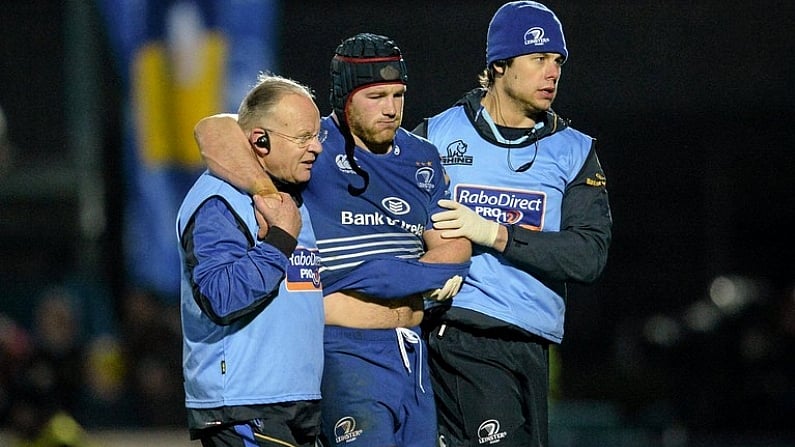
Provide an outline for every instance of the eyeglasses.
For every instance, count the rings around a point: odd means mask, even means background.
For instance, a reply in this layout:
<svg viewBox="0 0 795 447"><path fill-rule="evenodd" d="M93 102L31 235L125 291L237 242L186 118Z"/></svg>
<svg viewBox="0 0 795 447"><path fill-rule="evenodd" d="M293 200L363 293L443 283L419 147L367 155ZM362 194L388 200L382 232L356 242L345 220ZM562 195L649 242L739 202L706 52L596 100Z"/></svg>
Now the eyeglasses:
<svg viewBox="0 0 795 447"><path fill-rule="evenodd" d="M300 148L304 149L308 147L314 139L317 139L318 143L322 144L326 140L328 136L328 130L324 129L320 129L318 133L312 134L307 134L300 136L293 136L282 133L274 130L269 129L265 129L268 133L272 133L291 141L298 145Z"/></svg>

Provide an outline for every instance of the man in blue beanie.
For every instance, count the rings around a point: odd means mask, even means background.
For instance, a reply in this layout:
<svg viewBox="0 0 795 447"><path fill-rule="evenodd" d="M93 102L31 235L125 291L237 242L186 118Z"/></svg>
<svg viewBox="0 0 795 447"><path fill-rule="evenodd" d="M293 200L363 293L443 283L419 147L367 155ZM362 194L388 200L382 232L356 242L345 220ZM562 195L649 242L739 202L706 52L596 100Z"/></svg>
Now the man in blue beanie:
<svg viewBox="0 0 795 447"><path fill-rule="evenodd" d="M422 122L413 132L426 137L439 149L443 164L450 177L453 199L438 202L448 210L433 215L434 227L443 231L442 237L466 237L474 244L471 268L457 297L425 313L432 380L437 402L441 446L471 446L497 443L501 447L539 447L548 445L549 345L562 342L567 282L593 283L603 272L611 239L612 221L606 188L606 179L596 155L594 139L570 127L568 122L551 109L568 51L560 21L550 9L535 1L515 1L499 7L488 28L485 69L479 79L481 87L470 91L452 107Z"/></svg>

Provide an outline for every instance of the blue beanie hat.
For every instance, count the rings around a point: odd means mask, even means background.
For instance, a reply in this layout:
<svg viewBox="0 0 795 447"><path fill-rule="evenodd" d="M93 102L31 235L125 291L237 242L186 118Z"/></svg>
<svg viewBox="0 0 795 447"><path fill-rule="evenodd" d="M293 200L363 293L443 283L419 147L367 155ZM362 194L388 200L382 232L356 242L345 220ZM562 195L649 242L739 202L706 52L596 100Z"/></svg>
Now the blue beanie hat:
<svg viewBox="0 0 795 447"><path fill-rule="evenodd" d="M495 13L489 25L487 36L486 61L487 68L496 60L503 60L531 53L560 53L565 60L568 56L561 23L552 11L545 6L535 1L514 1L503 5Z"/></svg>

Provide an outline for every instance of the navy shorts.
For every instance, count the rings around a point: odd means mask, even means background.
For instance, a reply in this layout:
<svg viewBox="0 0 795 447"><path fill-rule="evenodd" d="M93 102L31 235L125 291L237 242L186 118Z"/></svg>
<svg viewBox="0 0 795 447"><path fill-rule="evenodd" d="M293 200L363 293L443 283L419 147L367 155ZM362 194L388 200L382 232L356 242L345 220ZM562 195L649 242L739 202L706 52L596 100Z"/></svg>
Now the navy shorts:
<svg viewBox="0 0 795 447"><path fill-rule="evenodd" d="M386 446L425 447L437 445L437 425L434 401L427 363L427 350L418 329L353 329L326 325L324 338L325 362L322 386L322 424L326 447Z"/></svg>

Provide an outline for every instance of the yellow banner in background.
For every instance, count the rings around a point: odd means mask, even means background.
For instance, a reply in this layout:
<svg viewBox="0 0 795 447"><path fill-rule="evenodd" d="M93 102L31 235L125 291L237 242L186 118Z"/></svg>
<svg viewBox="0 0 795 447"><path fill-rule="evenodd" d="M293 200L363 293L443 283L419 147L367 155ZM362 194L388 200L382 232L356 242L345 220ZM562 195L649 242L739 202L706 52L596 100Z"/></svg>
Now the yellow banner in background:
<svg viewBox="0 0 795 447"><path fill-rule="evenodd" d="M132 62L132 101L141 161L148 166L159 166L173 164L187 166L198 166L202 164L193 136L193 128L199 119L222 110L224 106L223 100L226 59L226 43L219 33L206 32L192 45L167 46L162 42L151 42L142 46Z"/></svg>

